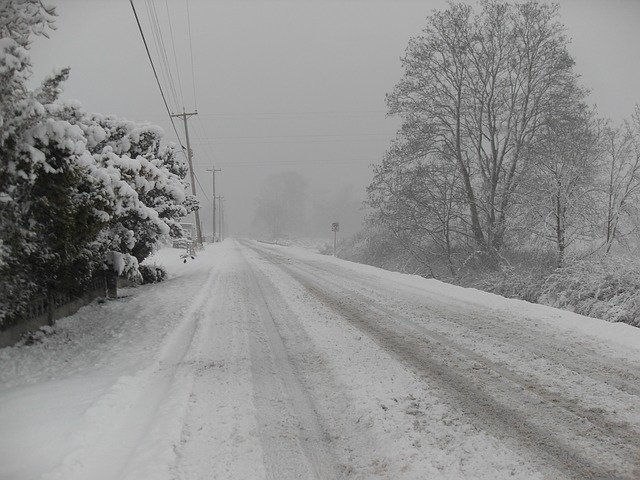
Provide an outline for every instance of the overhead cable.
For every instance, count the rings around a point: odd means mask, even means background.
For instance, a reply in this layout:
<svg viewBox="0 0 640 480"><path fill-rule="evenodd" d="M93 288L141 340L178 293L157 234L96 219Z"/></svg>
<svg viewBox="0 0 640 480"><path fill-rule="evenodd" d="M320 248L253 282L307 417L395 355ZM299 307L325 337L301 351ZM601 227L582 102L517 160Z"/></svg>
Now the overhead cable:
<svg viewBox="0 0 640 480"><path fill-rule="evenodd" d="M192 41L191 26L189 4L189 0L186 0L187 19L188 27L188 31L190 54L192 79L194 108L197 112L197 102L195 80L194 66L193 51Z"/></svg>
<svg viewBox="0 0 640 480"><path fill-rule="evenodd" d="M143 30L141 26L137 12L134 5L133 0L130 0L130 4L132 8L136 21L138 28L142 38L145 49L153 71L157 84L170 121L179 144L184 153L185 146L183 146L172 116L171 117L171 112L168 104L153 61L148 46Z"/></svg>

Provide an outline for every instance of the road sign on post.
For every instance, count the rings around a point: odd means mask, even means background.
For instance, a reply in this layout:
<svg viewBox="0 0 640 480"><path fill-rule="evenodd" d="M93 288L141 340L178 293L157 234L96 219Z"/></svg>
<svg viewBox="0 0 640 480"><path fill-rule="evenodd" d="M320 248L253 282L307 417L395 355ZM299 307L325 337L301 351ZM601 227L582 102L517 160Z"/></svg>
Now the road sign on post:
<svg viewBox="0 0 640 480"><path fill-rule="evenodd" d="M333 224L332 222L332 230L334 233L333 253L334 258L336 255L337 234L337 233L339 230L339 224L338 222L334 222Z"/></svg>

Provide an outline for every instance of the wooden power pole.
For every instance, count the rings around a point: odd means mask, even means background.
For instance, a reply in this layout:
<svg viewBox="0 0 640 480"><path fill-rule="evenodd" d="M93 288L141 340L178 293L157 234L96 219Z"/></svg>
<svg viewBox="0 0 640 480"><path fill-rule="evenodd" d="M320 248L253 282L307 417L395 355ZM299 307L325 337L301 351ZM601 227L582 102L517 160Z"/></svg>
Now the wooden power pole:
<svg viewBox="0 0 640 480"><path fill-rule="evenodd" d="M225 217L224 200L224 196L222 200L220 215L221 217L221 231L220 233L226 237L226 229L227 229Z"/></svg>
<svg viewBox="0 0 640 480"><path fill-rule="evenodd" d="M184 125L186 141L187 157L189 167L192 193L196 197L195 178L192 159L192 151L190 147L190 142L187 119L192 116L197 115L197 112L186 113L183 108L183 113L179 114L171 114L171 117L177 117L182 118ZM196 232L197 242L200 246L203 244L199 213L196 208L195 213Z"/></svg>
<svg viewBox="0 0 640 480"><path fill-rule="evenodd" d="M223 239L223 212L222 207L223 209L223 202L222 204L224 197L222 196L217 196L219 197L215 197L218 201L218 206L220 214L218 216L218 230L220 237L220 241L224 240Z"/></svg>
<svg viewBox="0 0 640 480"><path fill-rule="evenodd" d="M216 240L216 185L215 176L216 172L221 172L221 169L216 169L214 165L212 165L212 169L207 169L207 171L212 172L212 176L213 198L213 213L212 217L213 223L212 221L213 229L213 242L217 241ZM221 234L221 232L218 233Z"/></svg>

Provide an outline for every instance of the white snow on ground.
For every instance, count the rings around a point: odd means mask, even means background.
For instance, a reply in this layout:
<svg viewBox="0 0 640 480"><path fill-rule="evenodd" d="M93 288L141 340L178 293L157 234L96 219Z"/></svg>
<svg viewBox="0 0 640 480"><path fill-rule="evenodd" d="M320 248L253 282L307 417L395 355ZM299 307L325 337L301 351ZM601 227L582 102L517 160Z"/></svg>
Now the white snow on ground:
<svg viewBox="0 0 640 480"><path fill-rule="evenodd" d="M640 329L624 323L612 323L574 313L569 311L532 303L517 299L512 299L481 290L453 285L434 279L426 279L420 276L394 272L329 256L324 254L321 261L348 269L376 280L414 289L417 294L421 293L436 296L442 301L456 305L464 304L472 308L481 307L505 314L514 315L529 322L543 322L550 327L566 334L585 334L624 347L619 355L625 356L630 353L635 358L640 358ZM290 246L286 250L302 260L318 261L318 255L305 248ZM612 352L618 351L615 347Z"/></svg>
<svg viewBox="0 0 640 480"><path fill-rule="evenodd" d="M74 478L70 470L81 472L84 467L83 449L105 435L105 430L115 428L114 421L133 405L157 369L160 347L169 341L169 336L181 325L191 322L192 304L209 276L218 251L211 247L194 261L183 264L179 257L181 250L165 249L154 260L165 265L170 272L170 277L165 283L121 291L122 298L104 303L95 302L73 315L57 322L55 335L48 337L43 343L25 347L0 349L0 478L15 479L37 478L48 472L60 472L59 478ZM107 468L103 477L78 474L77 478L109 478ZM110 463L109 455L105 453L100 462Z"/></svg>
<svg viewBox="0 0 640 480"><path fill-rule="evenodd" d="M261 265L277 287L283 298L294 300L289 302L293 314L301 321L304 334L297 333L303 340L296 339L302 355L308 355L311 348L325 357L311 364L311 372L304 376L309 378L309 389L316 393L318 410L328 421L329 434L340 450L348 453L343 462L344 472L358 472L355 478L437 478L446 479L469 478L538 478L537 474L525 465L523 460L483 432L460 420L459 415L421 385L420 380L355 328L348 326L337 331L341 322L340 317L327 311L306 295L303 287L285 274ZM332 389L326 388L327 380L321 376L322 383L313 380L322 365L332 377ZM300 345L303 341L311 345Z"/></svg>
<svg viewBox="0 0 640 480"><path fill-rule="evenodd" d="M193 261L182 263L179 250L165 248L149 261L166 266L171 277L164 283L123 290L123 298L90 305L57 324L55 333L39 344L0 350L0 479L254 479L333 478L358 479L639 478L640 459L636 438L640 438L640 329L609 323L550 308L314 254L304 249L229 240L209 247Z"/></svg>

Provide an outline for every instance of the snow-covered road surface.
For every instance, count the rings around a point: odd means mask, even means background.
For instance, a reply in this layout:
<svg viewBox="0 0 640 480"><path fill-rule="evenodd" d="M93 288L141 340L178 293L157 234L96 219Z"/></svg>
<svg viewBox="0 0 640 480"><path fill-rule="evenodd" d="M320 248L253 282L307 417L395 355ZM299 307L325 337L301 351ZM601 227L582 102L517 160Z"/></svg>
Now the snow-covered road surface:
<svg viewBox="0 0 640 480"><path fill-rule="evenodd" d="M230 240L207 248L195 262L179 263L179 250L165 250L158 256L173 274L167 282L125 291L125 298L89 306L59 324L58 332L39 345L0 350L0 478L13 479L386 479L536 479L640 479L640 329L598 321L570 313L352 263L298 249Z"/></svg>

